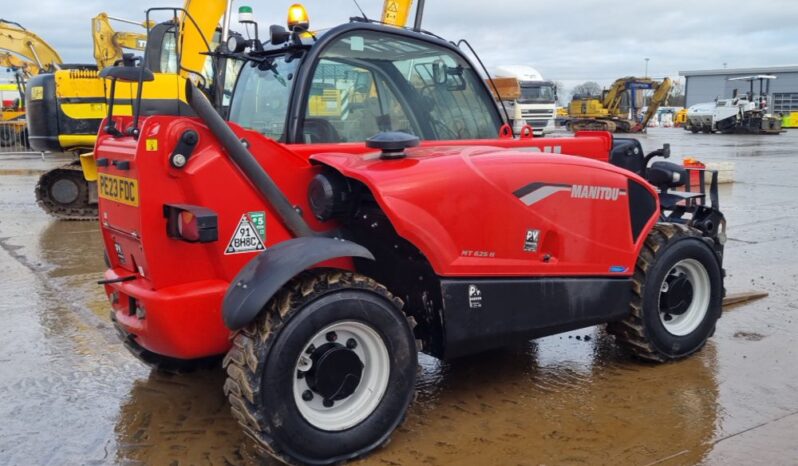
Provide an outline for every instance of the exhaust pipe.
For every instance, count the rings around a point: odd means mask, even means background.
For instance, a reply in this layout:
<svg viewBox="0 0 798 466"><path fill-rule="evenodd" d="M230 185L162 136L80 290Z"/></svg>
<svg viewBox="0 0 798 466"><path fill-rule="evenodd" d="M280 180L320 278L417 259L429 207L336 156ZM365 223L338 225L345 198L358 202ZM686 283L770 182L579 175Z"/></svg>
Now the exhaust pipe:
<svg viewBox="0 0 798 466"><path fill-rule="evenodd" d="M264 199L274 208L286 227L297 237L307 237L316 236L314 232L291 204L279 188L235 134L224 119L222 119L204 94L195 87L191 80L186 80L186 97L189 104L194 111L205 123L227 152L234 163L245 175L250 182L260 193Z"/></svg>

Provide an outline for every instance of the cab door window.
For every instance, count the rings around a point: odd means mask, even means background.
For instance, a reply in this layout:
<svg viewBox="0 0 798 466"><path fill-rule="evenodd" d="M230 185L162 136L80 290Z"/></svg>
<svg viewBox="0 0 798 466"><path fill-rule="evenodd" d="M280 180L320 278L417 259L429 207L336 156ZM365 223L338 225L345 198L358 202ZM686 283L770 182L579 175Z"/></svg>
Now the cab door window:
<svg viewBox="0 0 798 466"><path fill-rule="evenodd" d="M303 138L306 143L354 142L363 141L381 131L403 131L414 134L420 132L408 116L406 110L387 80L382 76L379 68L357 65L334 59L321 59L317 67L310 88L303 126Z"/></svg>

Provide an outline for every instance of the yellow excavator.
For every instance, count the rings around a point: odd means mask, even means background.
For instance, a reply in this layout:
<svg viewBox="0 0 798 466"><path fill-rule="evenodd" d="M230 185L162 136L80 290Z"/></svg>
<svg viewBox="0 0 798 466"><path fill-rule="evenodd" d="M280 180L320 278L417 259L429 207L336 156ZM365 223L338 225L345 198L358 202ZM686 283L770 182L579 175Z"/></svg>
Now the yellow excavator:
<svg viewBox="0 0 798 466"><path fill-rule="evenodd" d="M73 152L79 155L79 161L50 171L42 175L36 188L36 199L41 208L56 218L66 220L92 220L97 218L97 169L91 153L101 122L107 113L110 82L99 76L99 71L120 62L135 59L130 55L125 55L125 50L143 51L147 61L146 67L155 73L155 81L144 86L142 105L146 108L158 107L163 113L163 106L176 103L174 113L186 112L184 92L185 86L176 80L185 78L190 75L200 76L207 80L208 43L227 8L227 2L223 0L187 0L182 9L175 9L175 19L158 24L123 20L101 13L91 20L96 65L42 74L31 79L26 90L26 101L30 144L36 151ZM116 87L114 115L131 115L138 85L119 82ZM147 28L147 33L116 32L110 24L110 20L126 22ZM182 58L180 74L176 74L177 47ZM186 12L193 20L190 25L185 19Z"/></svg>
<svg viewBox="0 0 798 466"><path fill-rule="evenodd" d="M62 68L62 61L57 51L39 36L25 28L17 22L0 19L0 67L13 69L16 82L15 86L19 92L24 92L25 83L29 78L42 72L56 70ZM0 145L24 144L27 140L27 133L25 117L24 99L20 98L13 106L4 106L0 112Z"/></svg>
<svg viewBox="0 0 798 466"><path fill-rule="evenodd" d="M574 96L568 108L569 117L567 124L572 131L587 130L597 130L628 133L644 132L651 118L656 115L657 110L667 99L672 86L671 78L666 78L661 81L649 78L625 77L615 81L609 89L603 91L601 96ZM646 91L653 91L644 115L638 120L637 116L642 107Z"/></svg>
<svg viewBox="0 0 798 466"><path fill-rule="evenodd" d="M101 13L92 19L92 34L96 64L73 66L67 69L44 73L30 80L26 99L29 115L28 121L31 145L35 150L56 152L65 151L85 152L92 150L100 122L104 116L106 88L104 81L97 76L99 70L123 58L125 50L144 50L146 43L146 33L115 32L110 23L111 18L105 13ZM145 27L146 25L124 20L119 20Z"/></svg>

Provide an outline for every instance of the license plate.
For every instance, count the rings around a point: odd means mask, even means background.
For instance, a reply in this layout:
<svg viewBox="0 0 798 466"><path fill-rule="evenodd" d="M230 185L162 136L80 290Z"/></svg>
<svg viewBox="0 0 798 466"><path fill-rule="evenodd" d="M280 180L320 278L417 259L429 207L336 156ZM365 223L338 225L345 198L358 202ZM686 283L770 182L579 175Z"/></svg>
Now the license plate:
<svg viewBox="0 0 798 466"><path fill-rule="evenodd" d="M100 173L98 179L98 189L99 197L131 206L138 207L139 203L138 189L137 180L123 177L104 174Z"/></svg>

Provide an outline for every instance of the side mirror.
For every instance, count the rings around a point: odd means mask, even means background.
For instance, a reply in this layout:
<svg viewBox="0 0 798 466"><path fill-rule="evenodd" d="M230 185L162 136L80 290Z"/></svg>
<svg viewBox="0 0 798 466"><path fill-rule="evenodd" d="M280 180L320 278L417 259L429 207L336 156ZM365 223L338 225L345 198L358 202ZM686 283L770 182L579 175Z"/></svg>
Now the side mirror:
<svg viewBox="0 0 798 466"><path fill-rule="evenodd" d="M283 27L279 25L270 25L270 42L274 45L278 45L286 42L291 38L291 33Z"/></svg>

